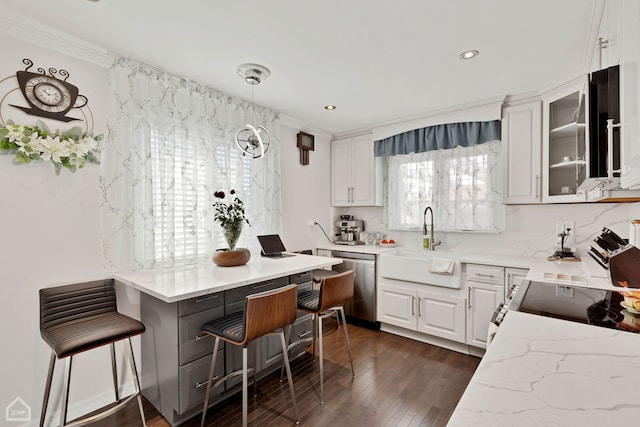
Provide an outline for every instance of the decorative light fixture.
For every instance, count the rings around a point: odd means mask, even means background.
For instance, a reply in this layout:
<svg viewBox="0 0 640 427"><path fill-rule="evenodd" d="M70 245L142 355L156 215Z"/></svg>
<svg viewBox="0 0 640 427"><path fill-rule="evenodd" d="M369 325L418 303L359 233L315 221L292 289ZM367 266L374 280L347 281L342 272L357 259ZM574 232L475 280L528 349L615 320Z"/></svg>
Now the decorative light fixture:
<svg viewBox="0 0 640 427"><path fill-rule="evenodd" d="M335 110L337 107L334 105L327 105L323 107L325 108L323 109L330 110Z"/></svg>
<svg viewBox="0 0 640 427"><path fill-rule="evenodd" d="M479 55L479 51L477 50L469 50L462 52L459 56L459 58L462 60L466 60L471 59Z"/></svg>
<svg viewBox="0 0 640 427"><path fill-rule="evenodd" d="M265 127L259 125L255 126L247 124L235 134L235 142L244 155L250 156L253 158L259 158L264 156L270 145L270 136ZM239 66L236 73L252 87L253 120L255 122L254 87L270 76L270 70L262 65L250 63L246 63Z"/></svg>

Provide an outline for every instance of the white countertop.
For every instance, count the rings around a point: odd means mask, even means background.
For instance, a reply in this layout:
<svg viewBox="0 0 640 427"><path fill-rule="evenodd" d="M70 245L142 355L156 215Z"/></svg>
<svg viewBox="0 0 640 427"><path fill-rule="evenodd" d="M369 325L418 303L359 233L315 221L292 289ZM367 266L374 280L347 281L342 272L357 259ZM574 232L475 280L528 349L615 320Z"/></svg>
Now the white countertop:
<svg viewBox="0 0 640 427"><path fill-rule="evenodd" d="M358 245L340 245L336 244L326 243L317 247L317 249L324 250L340 251L358 253L374 254L377 255L392 251L398 247L385 247L378 245L368 245L364 244Z"/></svg>
<svg viewBox="0 0 640 427"><path fill-rule="evenodd" d="M638 397L640 382L640 334L609 329L517 312L509 312L457 406L449 422L449 426L625 426L637 425L640 419L640 401Z"/></svg>
<svg viewBox="0 0 640 427"><path fill-rule="evenodd" d="M123 283L168 303L174 302L256 283L342 263L340 259L297 254L296 256L276 259L266 258L253 253L250 260L246 265L235 267L218 267L210 260L204 260L196 264L186 265L120 272L114 274L115 279Z"/></svg>

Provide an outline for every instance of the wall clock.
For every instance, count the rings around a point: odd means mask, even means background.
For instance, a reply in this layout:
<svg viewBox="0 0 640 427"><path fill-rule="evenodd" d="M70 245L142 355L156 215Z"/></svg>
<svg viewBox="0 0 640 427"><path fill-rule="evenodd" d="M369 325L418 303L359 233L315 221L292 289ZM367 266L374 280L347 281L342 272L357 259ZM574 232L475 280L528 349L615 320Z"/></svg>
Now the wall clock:
<svg viewBox="0 0 640 427"><path fill-rule="evenodd" d="M34 65L30 59L24 58L23 62L27 67L24 71L16 71L16 78L24 98L29 105L28 107L9 104L23 111L27 114L65 122L81 119L65 116L72 109L78 109L87 105L88 101L87 97L79 94L78 87L68 82L69 74L66 70L57 70L53 68L48 68L48 73L42 68L38 68L36 73L28 70ZM60 75L64 79L59 79L56 75Z"/></svg>

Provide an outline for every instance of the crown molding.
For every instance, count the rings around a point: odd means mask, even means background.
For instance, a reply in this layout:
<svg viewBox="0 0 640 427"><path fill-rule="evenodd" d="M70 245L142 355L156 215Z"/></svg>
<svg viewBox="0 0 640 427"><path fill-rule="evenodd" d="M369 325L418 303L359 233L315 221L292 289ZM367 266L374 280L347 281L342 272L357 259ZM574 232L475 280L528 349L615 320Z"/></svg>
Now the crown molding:
<svg viewBox="0 0 640 427"><path fill-rule="evenodd" d="M89 43L68 34L42 24L32 19L4 9L0 17L0 34L64 54L102 67L107 68L112 64L114 56L108 51L95 45Z"/></svg>
<svg viewBox="0 0 640 427"><path fill-rule="evenodd" d="M327 139L331 139L332 135L331 132L313 126L296 118L283 114L279 114L279 120L280 124L294 129L298 129L304 132L310 133L316 136L321 137Z"/></svg>
<svg viewBox="0 0 640 427"><path fill-rule="evenodd" d="M368 135L372 134L372 130L369 128L361 128L357 129L354 129L346 131L335 133L332 136L332 140L333 140L356 137L364 135Z"/></svg>

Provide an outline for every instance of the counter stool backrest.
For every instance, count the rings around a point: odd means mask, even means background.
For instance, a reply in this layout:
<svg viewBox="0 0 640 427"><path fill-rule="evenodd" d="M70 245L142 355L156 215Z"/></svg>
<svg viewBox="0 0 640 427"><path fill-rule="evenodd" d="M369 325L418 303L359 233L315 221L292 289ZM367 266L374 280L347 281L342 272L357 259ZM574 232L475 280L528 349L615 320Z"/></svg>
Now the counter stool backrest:
<svg viewBox="0 0 640 427"><path fill-rule="evenodd" d="M41 331L60 324L88 317L117 311L116 296L113 278L94 281L42 289L38 292L40 296L40 327Z"/></svg>
<svg viewBox="0 0 640 427"><path fill-rule="evenodd" d="M247 296L245 310L245 319L246 331L244 343L248 342L291 324L295 321L297 312L297 285L289 285L281 288Z"/></svg>
<svg viewBox="0 0 640 427"><path fill-rule="evenodd" d="M354 270L350 270L343 273L337 274L324 278L321 284L320 293L320 307L318 312L323 312L333 307L342 305L353 298L354 290Z"/></svg>

